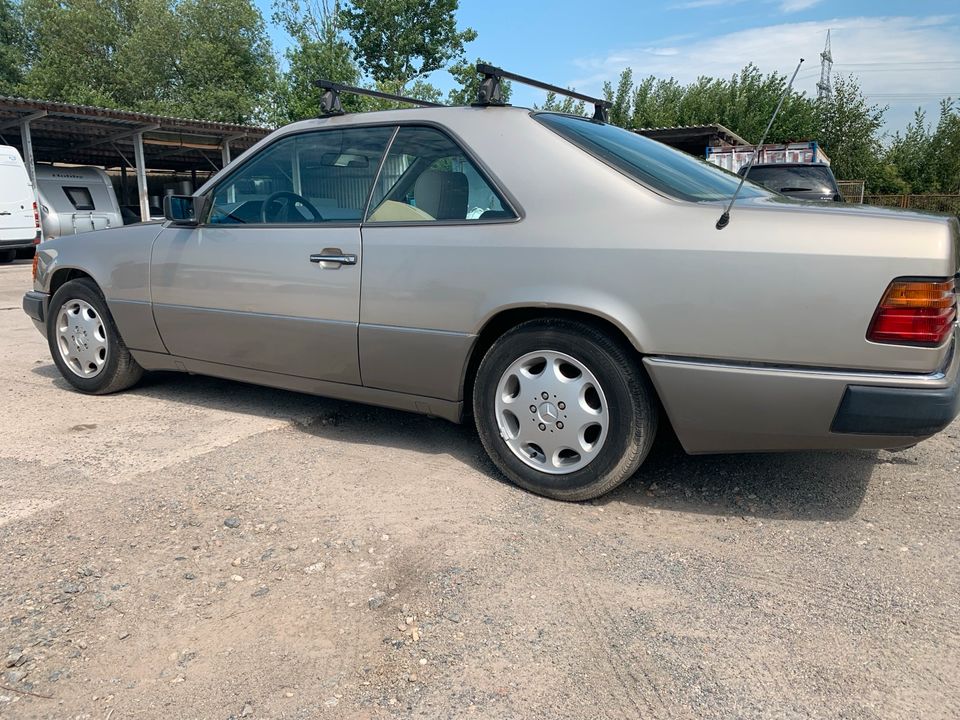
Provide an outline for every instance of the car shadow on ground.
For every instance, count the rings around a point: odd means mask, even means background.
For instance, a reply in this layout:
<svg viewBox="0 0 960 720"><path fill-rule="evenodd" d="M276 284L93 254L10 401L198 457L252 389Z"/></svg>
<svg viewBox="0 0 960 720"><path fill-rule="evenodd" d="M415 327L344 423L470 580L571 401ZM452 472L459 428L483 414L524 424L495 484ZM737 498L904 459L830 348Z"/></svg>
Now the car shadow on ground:
<svg viewBox="0 0 960 720"><path fill-rule="evenodd" d="M670 429L663 428L652 451L638 473L627 483L595 502L602 503L621 502L642 507L713 515L802 520L837 521L848 519L860 509L878 460L878 451L825 451L688 456Z"/></svg>
<svg viewBox="0 0 960 720"><path fill-rule="evenodd" d="M805 520L838 521L852 517L860 507L878 460L878 452L854 451L687 456L669 427L662 427L653 450L637 474L612 492L591 502L602 505L617 503L663 510L713 515ZM397 448L418 453L448 455L497 482L507 484L484 451L471 422L458 425L436 418L213 378L172 373L148 373L131 393L194 406L289 420L305 434L344 442ZM36 366L32 371L68 391L70 387L52 364ZM910 463L910 459L890 454L887 462Z"/></svg>

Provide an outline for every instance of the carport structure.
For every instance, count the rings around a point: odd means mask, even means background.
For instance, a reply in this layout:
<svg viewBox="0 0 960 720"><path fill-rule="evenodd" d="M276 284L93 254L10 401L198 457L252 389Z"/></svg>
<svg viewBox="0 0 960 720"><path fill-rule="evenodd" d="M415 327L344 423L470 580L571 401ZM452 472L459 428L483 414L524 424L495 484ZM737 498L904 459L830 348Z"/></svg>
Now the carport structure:
<svg viewBox="0 0 960 720"><path fill-rule="evenodd" d="M128 169L135 169L141 219L150 219L147 170L160 170L190 172L195 180L197 171L218 170L230 162L232 156L246 150L272 130L262 127L162 116L91 106L70 104L16 97L0 96L0 143L18 145L33 183L36 188L35 163L44 162L77 165L96 165L109 169L118 168L124 180Z"/></svg>

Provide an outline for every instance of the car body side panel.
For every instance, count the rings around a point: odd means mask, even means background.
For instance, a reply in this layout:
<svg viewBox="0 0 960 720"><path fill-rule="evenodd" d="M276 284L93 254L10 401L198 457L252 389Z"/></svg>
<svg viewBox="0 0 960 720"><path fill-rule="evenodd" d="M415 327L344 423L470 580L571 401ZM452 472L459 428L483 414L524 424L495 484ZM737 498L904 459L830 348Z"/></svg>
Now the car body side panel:
<svg viewBox="0 0 960 720"><path fill-rule="evenodd" d="M359 329L359 342L363 383L366 387L379 388L454 401L461 400L464 363L476 339L474 334L362 324Z"/></svg>
<svg viewBox="0 0 960 720"><path fill-rule="evenodd" d="M77 270L91 276L100 288L115 319L121 335L130 348L156 352L166 352L156 327L150 305L150 253L153 242L163 228L160 224L142 224L90 233L79 237L65 237L43 242L37 249L38 274L34 284L36 290L49 293L52 279L59 270Z"/></svg>
<svg viewBox="0 0 960 720"><path fill-rule="evenodd" d="M360 257L360 232L358 227L309 226L250 226L168 227L154 244L152 282L155 319L165 345L172 354L198 360L329 381L360 384L357 354L357 317L359 312L360 264L326 268L309 260L310 256L332 247Z"/></svg>
<svg viewBox="0 0 960 720"><path fill-rule="evenodd" d="M364 403L435 416L458 423L462 415L462 403L360 386L355 384L331 382L204 361L166 354L137 351L132 351L135 360L143 367L149 370L168 370L194 373L344 400Z"/></svg>
<svg viewBox="0 0 960 720"><path fill-rule="evenodd" d="M739 202L726 229L714 229L723 203L687 203L660 197L519 113L509 115L494 134L483 128L485 110L452 111L451 128L490 168L495 180L515 198L524 216L515 223L364 225L364 263L360 324L478 334L491 317L510 307L572 308L607 319L617 325L640 353L775 365L927 373L941 365L948 349L870 343L865 335L884 290L896 276L943 277L957 272L956 221L927 215L780 200L756 200ZM397 386L418 386L421 367L407 366L393 374ZM361 340L361 364L366 349Z"/></svg>
<svg viewBox="0 0 960 720"><path fill-rule="evenodd" d="M154 352L165 352L166 350L158 333L150 302L146 301L120 300L108 300L108 306L122 337L128 348L144 350Z"/></svg>

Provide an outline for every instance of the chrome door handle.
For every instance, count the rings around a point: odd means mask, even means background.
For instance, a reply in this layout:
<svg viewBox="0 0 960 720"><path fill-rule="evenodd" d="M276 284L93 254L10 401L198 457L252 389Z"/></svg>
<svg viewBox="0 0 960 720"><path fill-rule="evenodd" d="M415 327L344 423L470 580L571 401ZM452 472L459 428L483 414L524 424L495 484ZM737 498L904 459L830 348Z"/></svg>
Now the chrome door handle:
<svg viewBox="0 0 960 720"><path fill-rule="evenodd" d="M317 263L324 267L328 264L343 265L357 265L357 255L353 254L345 254L337 248L328 248L318 254L312 254L309 258L311 263Z"/></svg>

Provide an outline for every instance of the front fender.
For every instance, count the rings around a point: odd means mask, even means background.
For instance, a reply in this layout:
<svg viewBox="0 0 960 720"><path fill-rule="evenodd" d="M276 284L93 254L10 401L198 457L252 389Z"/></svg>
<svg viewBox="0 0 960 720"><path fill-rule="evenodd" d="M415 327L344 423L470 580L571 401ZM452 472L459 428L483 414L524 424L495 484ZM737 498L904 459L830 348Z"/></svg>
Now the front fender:
<svg viewBox="0 0 960 720"><path fill-rule="evenodd" d="M150 256L153 243L163 229L160 224L143 224L93 232L77 236L65 236L41 243L37 249L37 270L34 282L34 289L52 295L63 282L76 275L88 275L101 290L122 337L130 349L158 352L166 352L153 319L150 292Z"/></svg>

